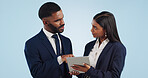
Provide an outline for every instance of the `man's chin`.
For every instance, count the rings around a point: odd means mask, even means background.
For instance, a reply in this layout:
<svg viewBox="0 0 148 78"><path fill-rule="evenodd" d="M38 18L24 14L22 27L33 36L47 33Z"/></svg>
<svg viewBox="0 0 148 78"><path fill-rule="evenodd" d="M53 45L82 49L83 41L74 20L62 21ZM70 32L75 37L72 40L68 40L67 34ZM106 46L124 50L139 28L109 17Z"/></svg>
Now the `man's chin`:
<svg viewBox="0 0 148 78"><path fill-rule="evenodd" d="M63 29L61 29L60 28L59 33L61 33L65 30Z"/></svg>

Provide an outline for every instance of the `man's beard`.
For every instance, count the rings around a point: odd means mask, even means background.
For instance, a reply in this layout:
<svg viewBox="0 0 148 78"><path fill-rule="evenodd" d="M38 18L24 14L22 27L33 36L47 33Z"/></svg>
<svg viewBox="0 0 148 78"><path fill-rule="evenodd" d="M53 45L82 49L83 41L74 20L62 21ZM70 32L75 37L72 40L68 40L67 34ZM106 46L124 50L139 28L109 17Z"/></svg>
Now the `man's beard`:
<svg viewBox="0 0 148 78"><path fill-rule="evenodd" d="M65 30L63 28L60 32L60 28L64 26L65 24L62 25L57 28L53 25L51 24L47 25L50 27L51 31L51 33L61 33Z"/></svg>

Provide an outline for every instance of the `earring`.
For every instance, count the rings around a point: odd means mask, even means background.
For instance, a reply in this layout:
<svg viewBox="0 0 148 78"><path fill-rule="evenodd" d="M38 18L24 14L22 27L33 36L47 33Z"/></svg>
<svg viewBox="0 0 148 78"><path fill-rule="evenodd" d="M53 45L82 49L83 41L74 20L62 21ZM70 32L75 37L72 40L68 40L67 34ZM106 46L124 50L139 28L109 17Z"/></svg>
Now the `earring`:
<svg viewBox="0 0 148 78"><path fill-rule="evenodd" d="M107 37L107 33L105 31L105 37Z"/></svg>

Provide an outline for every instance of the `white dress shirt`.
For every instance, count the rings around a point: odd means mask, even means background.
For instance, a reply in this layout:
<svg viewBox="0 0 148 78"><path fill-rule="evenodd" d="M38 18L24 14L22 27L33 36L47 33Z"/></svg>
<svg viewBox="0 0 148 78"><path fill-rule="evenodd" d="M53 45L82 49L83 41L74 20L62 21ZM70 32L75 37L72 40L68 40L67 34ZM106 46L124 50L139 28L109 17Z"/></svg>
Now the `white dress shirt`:
<svg viewBox="0 0 148 78"><path fill-rule="evenodd" d="M44 28L43 27L43 31L50 42L55 52L56 55L57 53L56 48L55 39L51 37L53 36L51 35L55 35L53 33L49 32ZM63 63L62 58L61 60L61 56L58 56L57 59L58 63L61 64ZM62 51L62 49L60 37L59 37L58 33L56 33L58 37L60 45L60 54Z"/></svg>
<svg viewBox="0 0 148 78"><path fill-rule="evenodd" d="M99 47L99 39L97 39L95 44L93 48L90 52L89 55L90 65L95 68L96 66L96 64L100 55L102 51L109 41L108 37L107 39L104 40L100 45Z"/></svg>

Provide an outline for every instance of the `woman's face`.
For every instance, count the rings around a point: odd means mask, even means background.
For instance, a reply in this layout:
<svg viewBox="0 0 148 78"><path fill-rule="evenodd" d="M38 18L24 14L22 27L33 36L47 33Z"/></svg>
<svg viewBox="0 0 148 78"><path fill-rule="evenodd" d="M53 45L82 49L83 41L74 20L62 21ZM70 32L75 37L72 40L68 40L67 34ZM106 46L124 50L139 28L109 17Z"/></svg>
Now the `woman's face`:
<svg viewBox="0 0 148 78"><path fill-rule="evenodd" d="M92 22L92 27L91 31L94 38L104 38L105 36L105 31L94 19Z"/></svg>

